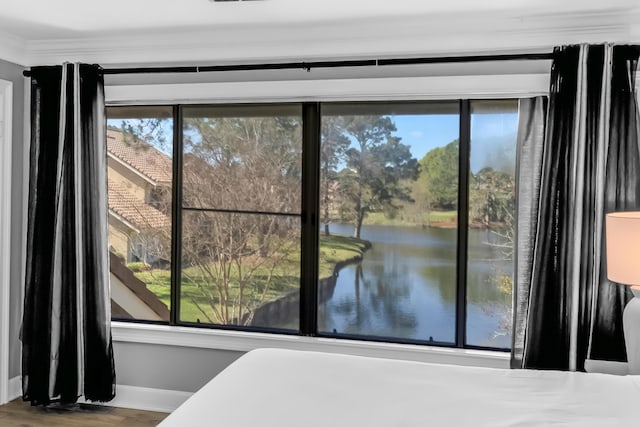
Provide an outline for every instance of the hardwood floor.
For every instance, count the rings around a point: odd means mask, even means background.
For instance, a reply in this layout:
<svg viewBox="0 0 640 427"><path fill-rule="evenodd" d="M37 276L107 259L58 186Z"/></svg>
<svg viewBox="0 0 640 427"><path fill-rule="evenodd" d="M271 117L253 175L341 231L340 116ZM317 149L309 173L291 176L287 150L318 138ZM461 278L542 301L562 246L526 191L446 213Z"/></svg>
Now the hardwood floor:
<svg viewBox="0 0 640 427"><path fill-rule="evenodd" d="M16 399L7 404L0 407L0 426L33 427L61 427L65 426L76 427L84 426L97 427L123 426L130 427L138 427L155 426L169 415L165 413L135 410L93 405L75 405L69 409L49 409L38 407L32 407L28 402L24 402L20 399Z"/></svg>

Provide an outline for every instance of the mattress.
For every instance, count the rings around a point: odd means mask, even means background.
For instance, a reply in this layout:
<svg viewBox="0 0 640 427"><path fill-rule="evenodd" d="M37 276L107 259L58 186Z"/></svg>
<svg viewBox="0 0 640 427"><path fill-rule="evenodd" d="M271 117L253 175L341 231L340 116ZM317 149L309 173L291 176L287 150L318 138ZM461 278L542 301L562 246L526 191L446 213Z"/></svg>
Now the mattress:
<svg viewBox="0 0 640 427"><path fill-rule="evenodd" d="M245 354L199 390L161 423L162 427L230 426L235 427L308 427L347 426L351 427L436 426L583 426L640 426L640 376L621 376L593 373L499 369L435 364L322 353L272 349L258 349Z"/></svg>

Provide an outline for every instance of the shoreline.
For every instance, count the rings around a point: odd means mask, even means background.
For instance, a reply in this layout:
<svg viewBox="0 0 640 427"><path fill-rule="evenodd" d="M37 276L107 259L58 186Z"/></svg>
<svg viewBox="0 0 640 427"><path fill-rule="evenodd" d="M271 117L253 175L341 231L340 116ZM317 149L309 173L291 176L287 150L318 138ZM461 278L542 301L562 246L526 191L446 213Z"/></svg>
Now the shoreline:
<svg viewBox="0 0 640 427"><path fill-rule="evenodd" d="M253 313L253 318L251 324L258 323L266 324L268 320L278 319L285 324L291 315L289 314L299 310L300 302L300 289L295 289L274 300L266 302L255 309ZM349 265L362 261L364 254L373 246L370 241L362 239L358 239L363 243L364 247L360 255L336 262L330 275L318 277L318 302L323 302L329 299L333 294L340 270Z"/></svg>
<svg viewBox="0 0 640 427"><path fill-rule="evenodd" d="M387 224L381 223L364 223L363 226L376 227L378 226L385 227L420 228L428 228L451 229L457 228L457 221L435 221L428 224L404 223L399 224L391 223ZM496 226L487 225L482 223L474 222L469 225L471 229L481 230L482 229L490 231L498 231L506 229L503 224L496 223Z"/></svg>

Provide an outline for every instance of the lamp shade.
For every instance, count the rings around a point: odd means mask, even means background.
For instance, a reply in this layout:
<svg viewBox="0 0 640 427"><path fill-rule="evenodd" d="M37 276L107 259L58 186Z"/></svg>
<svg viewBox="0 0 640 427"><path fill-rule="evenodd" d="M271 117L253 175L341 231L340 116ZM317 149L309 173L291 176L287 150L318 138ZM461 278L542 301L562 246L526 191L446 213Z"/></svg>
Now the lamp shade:
<svg viewBox="0 0 640 427"><path fill-rule="evenodd" d="M607 276L609 280L622 284L636 286L640 285L640 212L614 212L606 215L606 245L607 267Z"/></svg>

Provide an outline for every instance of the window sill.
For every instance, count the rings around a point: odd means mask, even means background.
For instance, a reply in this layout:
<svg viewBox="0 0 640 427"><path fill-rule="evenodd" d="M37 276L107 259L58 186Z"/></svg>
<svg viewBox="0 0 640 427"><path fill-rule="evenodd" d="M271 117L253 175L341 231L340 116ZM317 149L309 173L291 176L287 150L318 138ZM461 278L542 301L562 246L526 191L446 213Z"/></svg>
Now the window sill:
<svg viewBox="0 0 640 427"><path fill-rule="evenodd" d="M317 351L394 359L420 361L425 362L498 368L509 368L510 353L495 351L451 348L404 344L399 344L303 336L222 330L203 329L175 326L141 324L113 321L112 326L113 342L149 344L247 352L254 349L267 347L311 351Z"/></svg>

